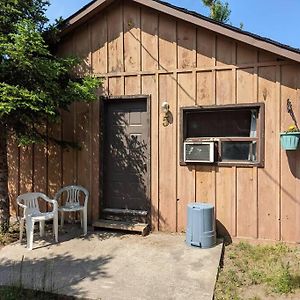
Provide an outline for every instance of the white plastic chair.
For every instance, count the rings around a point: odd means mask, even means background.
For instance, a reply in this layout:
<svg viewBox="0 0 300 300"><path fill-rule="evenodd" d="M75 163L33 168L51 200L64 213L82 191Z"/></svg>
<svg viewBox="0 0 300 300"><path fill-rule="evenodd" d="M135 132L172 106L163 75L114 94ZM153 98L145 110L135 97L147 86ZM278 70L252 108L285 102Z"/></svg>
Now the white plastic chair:
<svg viewBox="0 0 300 300"><path fill-rule="evenodd" d="M24 221L26 221L27 250L32 250L33 246L33 240L34 226L35 222L39 222L40 234L41 238L45 233L45 221L48 220L53 219L53 232L55 236L55 241L58 242L58 204L56 200L52 200L48 198L45 194L41 193L25 193L17 197L17 204L23 208L23 215L20 220L20 243L22 240L24 228ZM51 212L41 212L39 207L39 203L38 199L45 201L52 204L53 208Z"/></svg>
<svg viewBox="0 0 300 300"><path fill-rule="evenodd" d="M87 233L87 208L89 193L84 187L80 186L71 185L62 188L56 193L55 198L61 204L58 210L61 215L61 225L63 228L64 222L64 212L73 212L80 211L80 215L81 227L83 227L83 232L85 236ZM80 199L82 199L82 203L80 203ZM65 199L63 196L65 192Z"/></svg>

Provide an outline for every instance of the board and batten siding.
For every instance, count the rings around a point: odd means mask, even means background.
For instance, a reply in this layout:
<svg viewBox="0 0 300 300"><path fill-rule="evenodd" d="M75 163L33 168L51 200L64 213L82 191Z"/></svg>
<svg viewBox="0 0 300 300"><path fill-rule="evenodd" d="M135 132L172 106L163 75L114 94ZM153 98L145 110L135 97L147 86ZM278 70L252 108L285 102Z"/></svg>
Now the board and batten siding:
<svg viewBox="0 0 300 300"><path fill-rule="evenodd" d="M285 152L280 149L279 133L293 123L286 109L286 99L291 99L298 121L300 118L300 68L299 64L225 37L208 30L127 1L120 1L112 5L67 35L61 43L60 55L75 54L84 59L78 72L87 72L104 79L104 85L98 95L151 95L151 207L152 229L170 232L181 232L185 230L187 204L191 202L210 202L215 205L218 231L222 234L228 234L232 237L300 242L300 151ZM100 132L101 109L100 100L92 104L77 103L71 107L69 113L64 113L62 123L43 129L53 136L81 143L82 151L63 150L49 142L46 146L35 145L25 149L17 147L12 141L9 147L9 166L10 180L9 185L12 207L16 210L15 199L18 194L28 191L42 191L52 196L60 186L73 183L85 186L91 193L88 212L90 223L99 217L101 190L101 180L99 170L102 161ZM202 165L179 166L179 129L179 109L183 106L249 103L265 102L265 167L222 167ZM167 127L162 126L161 103L168 100L173 122Z"/></svg>

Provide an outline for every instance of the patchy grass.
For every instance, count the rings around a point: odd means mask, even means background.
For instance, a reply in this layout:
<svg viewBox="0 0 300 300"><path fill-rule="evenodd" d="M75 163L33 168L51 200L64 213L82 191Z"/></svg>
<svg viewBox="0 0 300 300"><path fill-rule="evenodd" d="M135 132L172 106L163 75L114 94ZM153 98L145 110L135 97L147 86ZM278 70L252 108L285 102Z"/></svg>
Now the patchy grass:
<svg viewBox="0 0 300 300"><path fill-rule="evenodd" d="M216 286L215 297L216 300L234 300L247 299L251 300L268 299L296 299L300 299L300 247L290 247L281 243L274 245L250 245L249 243L241 242L239 243L230 245L225 248L224 259L224 263L220 271Z"/></svg>
<svg viewBox="0 0 300 300"><path fill-rule="evenodd" d="M76 299L76 298L69 296L64 296L46 292L37 291L20 288L14 287L0 286L0 295L1 295L0 299L3 300L27 299L46 300L71 300Z"/></svg>

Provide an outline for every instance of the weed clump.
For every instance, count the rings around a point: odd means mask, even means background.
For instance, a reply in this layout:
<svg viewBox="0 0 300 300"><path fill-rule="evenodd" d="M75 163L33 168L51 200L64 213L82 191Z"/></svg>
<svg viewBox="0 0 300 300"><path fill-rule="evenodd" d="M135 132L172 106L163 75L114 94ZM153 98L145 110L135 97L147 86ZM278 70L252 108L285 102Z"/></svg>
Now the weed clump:
<svg viewBox="0 0 300 300"><path fill-rule="evenodd" d="M215 295L215 299L219 300L236 299L234 300L245 299L263 299L267 296L279 298L283 296L299 293L299 299L300 297L300 249L295 247L289 247L285 244L281 243L274 245L254 245L244 242L227 246L225 250L224 261L223 267L220 271L218 280L216 286Z"/></svg>

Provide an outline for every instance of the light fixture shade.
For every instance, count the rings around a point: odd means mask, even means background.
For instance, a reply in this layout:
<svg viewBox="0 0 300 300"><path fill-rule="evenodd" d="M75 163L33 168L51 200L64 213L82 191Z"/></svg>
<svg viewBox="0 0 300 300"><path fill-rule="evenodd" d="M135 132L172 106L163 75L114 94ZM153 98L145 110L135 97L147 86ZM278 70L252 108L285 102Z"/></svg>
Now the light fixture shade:
<svg viewBox="0 0 300 300"><path fill-rule="evenodd" d="M169 106L168 102L164 101L166 102L163 102L161 108L163 113L168 113L169 111Z"/></svg>

